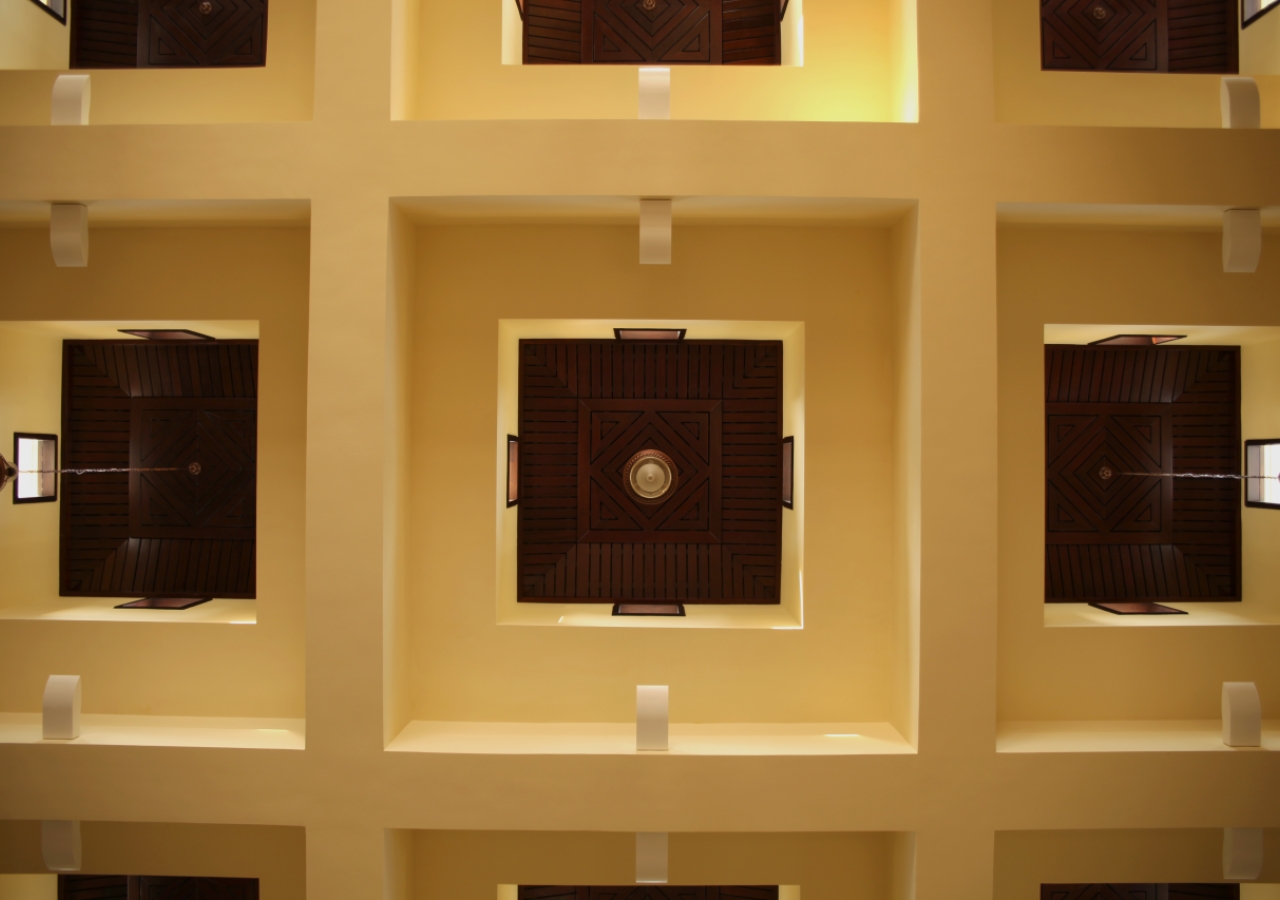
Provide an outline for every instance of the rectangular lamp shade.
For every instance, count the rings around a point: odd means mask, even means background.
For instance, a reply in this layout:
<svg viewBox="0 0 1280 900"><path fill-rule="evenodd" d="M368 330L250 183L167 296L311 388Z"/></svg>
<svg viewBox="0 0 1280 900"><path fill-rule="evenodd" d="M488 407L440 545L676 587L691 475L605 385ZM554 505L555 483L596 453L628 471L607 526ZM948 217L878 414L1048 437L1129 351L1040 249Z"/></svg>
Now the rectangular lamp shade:
<svg viewBox="0 0 1280 900"><path fill-rule="evenodd" d="M89 120L91 89L90 74L63 74L56 78L52 92L51 103L51 125L87 125Z"/></svg>
<svg viewBox="0 0 1280 900"><path fill-rule="evenodd" d="M1261 747L1261 709L1259 695L1255 684L1251 682L1224 682L1222 688L1222 712L1223 744L1234 747Z"/></svg>
<svg viewBox="0 0 1280 900"><path fill-rule="evenodd" d="M1247 479L1245 483L1246 505L1280 507L1280 440L1250 440L1245 442L1245 472Z"/></svg>
<svg viewBox="0 0 1280 900"><path fill-rule="evenodd" d="M1261 874L1264 858L1264 847L1263 832L1262 828L1224 828L1223 860L1223 880L1233 881L1254 880Z"/></svg>
<svg viewBox="0 0 1280 900"><path fill-rule="evenodd" d="M638 832L636 836L636 883L641 884L649 883L656 884L665 884L668 880L668 833Z"/></svg>
<svg viewBox="0 0 1280 900"><path fill-rule="evenodd" d="M50 236L51 248L55 263L59 267L87 267L88 249L88 231L87 206L83 204L63 203L54 203L51 208L50 225Z"/></svg>
<svg viewBox="0 0 1280 900"><path fill-rule="evenodd" d="M1222 127L1232 129L1260 127L1260 96L1256 81L1252 77L1229 76L1221 78L1220 87L1220 99ZM1247 10L1250 0L1245 0Z"/></svg>
<svg viewBox="0 0 1280 900"><path fill-rule="evenodd" d="M41 827L42 858L47 869L57 872L75 872L81 868L81 838L79 821L57 820L42 820Z"/></svg>
<svg viewBox="0 0 1280 900"><path fill-rule="evenodd" d="M665 685L639 685L636 689L636 750L668 751L668 727L669 719L668 710L669 688Z"/></svg>
<svg viewBox="0 0 1280 900"><path fill-rule="evenodd" d="M640 264L645 265L655 264L668 266L671 262L672 232L672 201L668 199L640 199Z"/></svg>
<svg viewBox="0 0 1280 900"><path fill-rule="evenodd" d="M670 119L670 67L640 67L638 78L638 119Z"/></svg>
<svg viewBox="0 0 1280 900"><path fill-rule="evenodd" d="M81 689L81 680L79 675L50 675L47 681L43 698L43 739L48 740L71 740L79 737L80 729Z"/></svg>
<svg viewBox="0 0 1280 900"><path fill-rule="evenodd" d="M1260 209L1227 209L1223 215L1223 270L1227 273L1252 273L1256 271L1260 257L1262 242Z"/></svg>
<svg viewBox="0 0 1280 900"><path fill-rule="evenodd" d="M14 463L18 472L14 489L14 503L25 503L55 500L57 495L57 440L56 435L46 434L16 433Z"/></svg>

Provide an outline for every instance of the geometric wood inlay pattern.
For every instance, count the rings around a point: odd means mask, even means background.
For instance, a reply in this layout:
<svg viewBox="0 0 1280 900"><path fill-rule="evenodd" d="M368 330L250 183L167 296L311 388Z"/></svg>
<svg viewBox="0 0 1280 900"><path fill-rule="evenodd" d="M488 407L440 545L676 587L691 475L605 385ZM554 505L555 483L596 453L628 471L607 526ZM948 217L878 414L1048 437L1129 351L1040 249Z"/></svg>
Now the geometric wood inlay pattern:
<svg viewBox="0 0 1280 900"><path fill-rule="evenodd" d="M1043 69L1070 70L1233 73L1237 71L1238 37L1235 25L1235 5L1229 0L1041 0L1041 52Z"/></svg>
<svg viewBox="0 0 1280 900"><path fill-rule="evenodd" d="M1040 900L1202 900L1239 900L1240 888L1238 884L1218 883L1199 884L1195 883L1114 884L1041 884Z"/></svg>
<svg viewBox="0 0 1280 900"><path fill-rule="evenodd" d="M713 64L780 64L781 55L781 9L777 0L526 0L524 7L524 63Z"/></svg>
<svg viewBox="0 0 1280 900"><path fill-rule="evenodd" d="M58 878L58 900L259 900L259 882L257 878L229 878L209 877L78 875L60 874Z"/></svg>
<svg viewBox="0 0 1280 900"><path fill-rule="evenodd" d="M698 603L778 603L781 553L781 343L776 341L683 341L677 342L525 340L520 345L520 499L518 507L519 600L526 601L591 602L658 600ZM625 488L625 465L636 452L653 448L669 456L678 474L675 485L660 503L640 503Z"/></svg>
<svg viewBox="0 0 1280 900"><path fill-rule="evenodd" d="M138 68L159 67L197 67L264 66L266 60L267 0L140 0L137 45L137 64Z"/></svg>
<svg viewBox="0 0 1280 900"><path fill-rule="evenodd" d="M1240 600L1240 531L1238 480L1173 478L1176 473L1239 474L1239 370L1238 347L1090 347L1049 345L1045 350L1046 378L1046 601L1134 600Z"/></svg>
<svg viewBox="0 0 1280 900"><path fill-rule="evenodd" d="M255 597L257 369L257 341L132 341L64 341L63 468L176 468L180 471L73 474L62 477L60 592L63 596ZM188 471L192 462L199 462L199 472Z"/></svg>
<svg viewBox="0 0 1280 900"><path fill-rule="evenodd" d="M778 900L778 886L676 886L650 885L612 886L518 886L518 900Z"/></svg>

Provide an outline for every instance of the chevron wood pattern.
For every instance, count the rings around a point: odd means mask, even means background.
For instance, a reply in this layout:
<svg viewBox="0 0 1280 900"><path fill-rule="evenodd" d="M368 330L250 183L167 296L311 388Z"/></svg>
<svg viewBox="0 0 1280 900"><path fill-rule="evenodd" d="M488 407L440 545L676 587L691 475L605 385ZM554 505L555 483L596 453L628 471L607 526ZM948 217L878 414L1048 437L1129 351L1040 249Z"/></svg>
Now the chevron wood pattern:
<svg viewBox="0 0 1280 900"><path fill-rule="evenodd" d="M1240 889L1238 884L1041 884L1041 900L1192 900L1196 898L1212 898L1216 900L1239 900Z"/></svg>
<svg viewBox="0 0 1280 900"><path fill-rule="evenodd" d="M776 0L528 0L524 7L524 63L695 64L779 64L781 60L781 9Z"/></svg>
<svg viewBox="0 0 1280 900"><path fill-rule="evenodd" d="M653 600L712 603L777 603L781 546L781 342L522 341L521 346L521 454L518 556L521 601L594 602ZM621 482L623 466L636 451L653 448L667 454L675 463L679 479L668 498L656 505L638 503Z"/></svg>
<svg viewBox="0 0 1280 900"><path fill-rule="evenodd" d="M1043 69L1119 71L1234 73L1238 68L1238 34L1235 24L1235 5L1229 0L1041 0L1041 48Z"/></svg>
<svg viewBox="0 0 1280 900"><path fill-rule="evenodd" d="M141 68L158 67L229 67L265 66L266 61L267 19L267 0L139 0L137 66Z"/></svg>
<svg viewBox="0 0 1280 900"><path fill-rule="evenodd" d="M58 878L58 900L259 900L259 881L255 878L178 877L170 876L112 876L60 874Z"/></svg>
<svg viewBox="0 0 1280 900"><path fill-rule="evenodd" d="M71 31L71 69L116 68L135 68L137 63L138 33L138 0L75 0L73 12L69 23Z"/></svg>
<svg viewBox="0 0 1280 900"><path fill-rule="evenodd" d="M659 885L599 886L532 886L520 885L518 891L518 900L778 900L778 886L681 886Z"/></svg>
<svg viewBox="0 0 1280 900"><path fill-rule="evenodd" d="M66 468L180 468L179 472L107 473L62 476L60 592L65 596L253 597L255 593L257 341L233 341L212 343L132 341L68 341L64 342L63 461ZM189 462L200 462L197 475L186 470Z"/></svg>
<svg viewBox="0 0 1280 900"><path fill-rule="evenodd" d="M1046 600L1071 602L1105 600L1238 600L1240 596L1239 483L1232 480L1164 477L1178 473L1239 474L1239 373L1238 347L1107 347L1050 346L1045 349L1046 421Z"/></svg>

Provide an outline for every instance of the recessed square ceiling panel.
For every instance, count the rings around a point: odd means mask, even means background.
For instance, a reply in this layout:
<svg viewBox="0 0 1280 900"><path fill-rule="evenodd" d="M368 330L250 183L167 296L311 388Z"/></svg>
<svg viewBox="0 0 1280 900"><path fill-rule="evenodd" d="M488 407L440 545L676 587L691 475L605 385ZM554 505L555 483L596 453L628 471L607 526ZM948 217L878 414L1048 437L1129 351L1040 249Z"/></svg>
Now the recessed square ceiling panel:
<svg viewBox="0 0 1280 900"><path fill-rule="evenodd" d="M697 341L521 340L520 345L520 481L518 519L519 601L532 602L676 601L690 603L779 604L781 545L782 343L778 341Z"/></svg>

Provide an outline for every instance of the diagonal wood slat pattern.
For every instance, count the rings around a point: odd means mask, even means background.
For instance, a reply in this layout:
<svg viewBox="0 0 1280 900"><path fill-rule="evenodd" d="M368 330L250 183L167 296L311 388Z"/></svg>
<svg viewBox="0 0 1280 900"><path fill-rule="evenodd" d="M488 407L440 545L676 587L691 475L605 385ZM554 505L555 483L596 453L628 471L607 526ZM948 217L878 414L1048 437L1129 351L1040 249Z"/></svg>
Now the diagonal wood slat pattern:
<svg viewBox="0 0 1280 900"><path fill-rule="evenodd" d="M211 343L128 341L65 341L64 345L63 460L66 468L176 468L181 471L98 473L62 477L60 592L65 596L135 596L142 595L252 597L255 593L257 401L257 341L231 341ZM187 470L192 461L201 465L198 474Z"/></svg>
<svg viewBox="0 0 1280 900"><path fill-rule="evenodd" d="M1239 352L1235 347L1107 347L1050 346L1045 349L1046 423L1046 601L1081 601L1120 599L1240 600L1240 533L1239 484L1236 480L1172 478L1173 473L1239 474Z"/></svg>
<svg viewBox="0 0 1280 900"><path fill-rule="evenodd" d="M521 457L518 554L520 600L607 602L644 599L712 603L777 603L780 574L781 358L781 342L682 341L678 343L550 340L521 342ZM670 495L659 505L640 504L625 490L623 468L636 451L658 448L673 460L680 475Z"/></svg>

